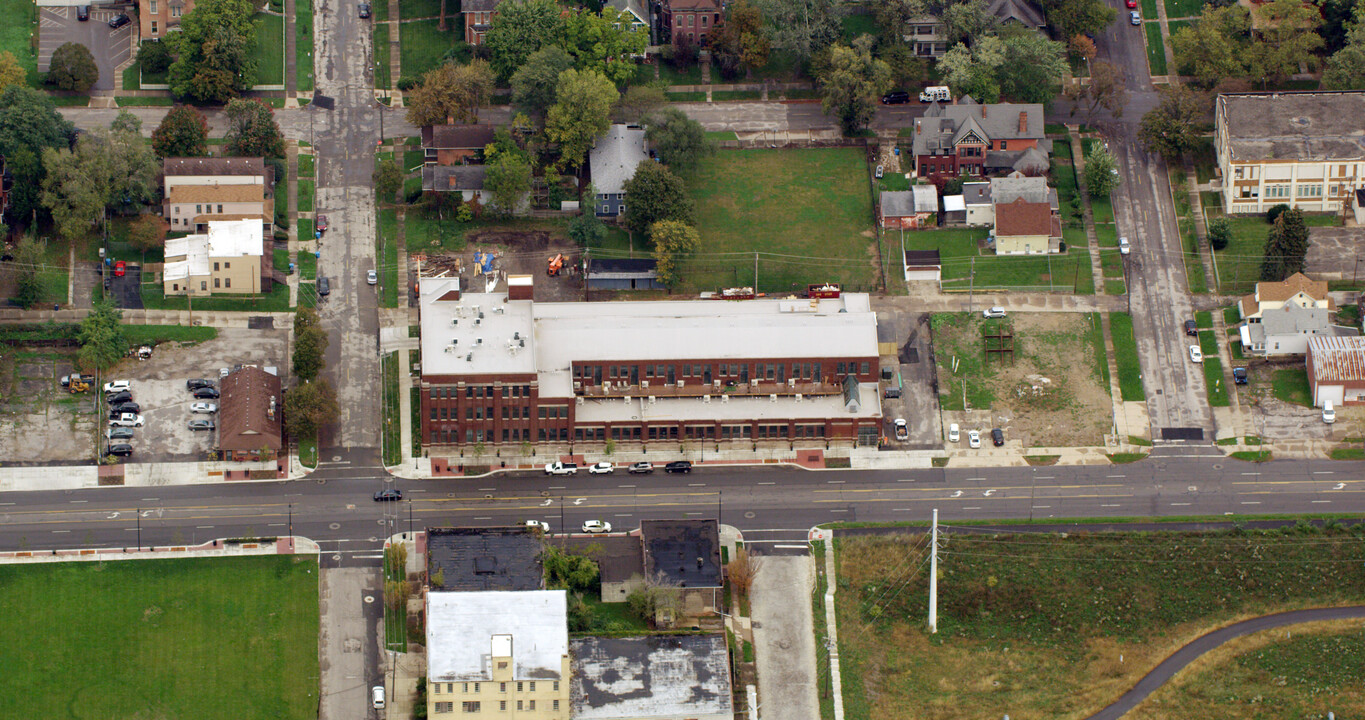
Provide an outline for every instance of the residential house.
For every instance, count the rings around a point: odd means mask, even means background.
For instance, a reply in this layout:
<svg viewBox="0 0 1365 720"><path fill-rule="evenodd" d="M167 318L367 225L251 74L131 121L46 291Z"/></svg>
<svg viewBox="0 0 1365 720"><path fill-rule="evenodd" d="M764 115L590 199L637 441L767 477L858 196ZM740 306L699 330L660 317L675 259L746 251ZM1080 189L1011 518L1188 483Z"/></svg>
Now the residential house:
<svg viewBox="0 0 1365 720"><path fill-rule="evenodd" d="M446 166L463 164L480 155L488 145L494 141L496 129L492 125L446 124L421 127L421 141L424 152L424 162L427 166L434 165Z"/></svg>
<svg viewBox="0 0 1365 720"><path fill-rule="evenodd" d="M915 185L906 191L893 191L881 192L879 200L879 215L881 228L919 229L936 225L939 208L937 189L934 185Z"/></svg>
<svg viewBox="0 0 1365 720"><path fill-rule="evenodd" d="M541 558L544 548L540 534L532 528L524 526L471 528L433 527L426 530L426 561L428 587L434 591L520 591L542 590L544 586L544 573Z"/></svg>
<svg viewBox="0 0 1365 720"><path fill-rule="evenodd" d="M938 58L947 52L949 46L945 25L939 17L927 15L908 20L902 37L916 57ZM1042 10L1027 0L991 0L986 8L986 15L1001 25L1014 24L1041 32L1047 26Z"/></svg>
<svg viewBox="0 0 1365 720"><path fill-rule="evenodd" d="M1340 213L1365 182L1365 135L1360 134L1360 118L1365 115L1365 91L1321 92L1274 92L1219 94L1215 104L1215 148L1221 180L1222 204L1231 213L1261 213L1279 203L1307 211Z"/></svg>
<svg viewBox="0 0 1365 720"><path fill-rule="evenodd" d="M959 226L965 224L966 220L966 210L965 197L961 194L957 195L948 195L943 197L942 201L943 209L941 214L942 224Z"/></svg>
<svg viewBox="0 0 1365 720"><path fill-rule="evenodd" d="M1346 336L1359 334L1356 329L1332 325L1331 319L1336 307L1329 295L1327 281L1314 281L1299 272L1284 281L1257 283L1254 293L1243 297L1238 304L1240 317L1239 334L1244 353L1264 357L1306 354L1309 339L1313 336Z"/></svg>
<svg viewBox="0 0 1365 720"><path fill-rule="evenodd" d="M632 178L639 163L649 161L649 156L646 147L645 132L643 128L613 123L605 135L599 138L589 153L589 167L595 192L594 211L599 217L617 217L625 211L625 184Z"/></svg>
<svg viewBox="0 0 1365 720"><path fill-rule="evenodd" d="M1315 407L1323 407L1325 402L1331 402L1336 407L1349 404L1365 404L1365 337L1342 337L1311 336L1307 344L1306 359L1307 373Z"/></svg>
<svg viewBox="0 0 1365 720"><path fill-rule="evenodd" d="M137 0L136 4L141 40L159 40L172 30L178 30L183 15L194 9L194 0Z"/></svg>
<svg viewBox="0 0 1365 720"><path fill-rule="evenodd" d="M923 117L915 119L912 147L915 167L919 177L998 174L1013 171L1036 172L1040 166L1045 170L1052 143L1044 135L1042 104L978 104L969 96L964 96L957 104L941 105L933 102Z"/></svg>
<svg viewBox="0 0 1365 720"><path fill-rule="evenodd" d="M653 45L653 25L649 5L641 2L641 0L608 0L604 4L604 9L610 9L620 13L626 13L630 16L628 21L631 27L644 30L650 39L648 44Z"/></svg>
<svg viewBox="0 0 1365 720"><path fill-rule="evenodd" d="M995 221L994 242L997 255L1022 254L1043 254L1060 252L1062 234L1060 218L1047 203L1029 202L1022 197L1011 202L995 205Z"/></svg>
<svg viewBox="0 0 1365 720"><path fill-rule="evenodd" d="M253 365L247 365L221 379L218 417L217 422L219 439L218 446L228 460L260 460L275 457L283 447L282 421L283 409L280 379L278 375Z"/></svg>
<svg viewBox="0 0 1365 720"><path fill-rule="evenodd" d="M464 39L466 43L472 46L482 45L484 37L490 28L497 7L501 0L462 0L461 9L464 16Z"/></svg>
<svg viewBox="0 0 1365 720"><path fill-rule="evenodd" d="M486 205L491 194L485 190L484 186L487 170L485 165L424 165L422 169L422 191L427 192L459 193L463 202L476 202Z"/></svg>
<svg viewBox="0 0 1365 720"><path fill-rule="evenodd" d="M994 224L994 208L991 196L991 182L971 182L962 184L962 194L964 199L965 217L965 224L969 226L989 226Z"/></svg>
<svg viewBox="0 0 1365 720"><path fill-rule="evenodd" d="M427 674L427 718L455 717L513 717L534 720L567 720L570 716L570 659L567 626L567 599L565 590L536 590L510 591L427 592L425 603Z"/></svg>
<svg viewBox="0 0 1365 720"><path fill-rule="evenodd" d="M659 43L667 42L676 46L685 42L695 45L703 46L707 44L709 33L723 22L723 0L660 0L659 13L660 26Z"/></svg>
<svg viewBox="0 0 1365 720"><path fill-rule="evenodd" d="M657 278L657 261L652 258L594 258L589 258L586 273L587 286L589 290L649 290L666 289L664 285Z"/></svg>
<svg viewBox="0 0 1365 720"><path fill-rule="evenodd" d="M874 445L880 433L876 318L864 293L805 299L766 298L738 301L533 302L532 276L509 276L507 292L462 292L453 278L423 278L418 281L422 352L420 429L434 463L478 444L490 454L530 443L540 452L602 448L610 440L620 452L704 442L736 447ZM850 387L844 380L851 377L861 382Z"/></svg>
<svg viewBox="0 0 1365 720"><path fill-rule="evenodd" d="M985 182L963 183L963 191L967 224L971 226L990 226L995 224L996 205L1011 203L1020 199L1030 203L1047 203L1054 214L1059 210L1057 190L1048 186L1045 177L1031 176L1015 171L1003 177L992 178Z"/></svg>
<svg viewBox="0 0 1365 720"><path fill-rule="evenodd" d="M171 232L204 233L210 221L226 221L256 219L261 226L260 231L262 238L269 236L274 217L274 184L273 169L261 158L220 157L216 158L167 158L163 160L163 216L168 220Z"/></svg>
<svg viewBox="0 0 1365 720"><path fill-rule="evenodd" d="M254 220L209 221L207 233L168 239L164 247L163 290L166 295L186 295L201 297L213 294L257 294L269 291L272 283L271 270L274 264L264 262L264 245L258 221Z"/></svg>
<svg viewBox="0 0 1365 720"><path fill-rule="evenodd" d="M716 615L723 607L721 592L723 581L718 523L715 519L689 519L685 520L640 520L640 533L644 554L644 577L666 586L677 588L683 596L678 610L681 616L692 619ZM671 626L680 622L680 617L655 617L658 626ZM689 620L687 624L692 625L696 620Z"/></svg>
<svg viewBox="0 0 1365 720"><path fill-rule="evenodd" d="M633 637L578 637L570 641L572 687L571 692L572 718L578 720L732 720L735 716L730 665L725 635L716 634L660 635Z"/></svg>

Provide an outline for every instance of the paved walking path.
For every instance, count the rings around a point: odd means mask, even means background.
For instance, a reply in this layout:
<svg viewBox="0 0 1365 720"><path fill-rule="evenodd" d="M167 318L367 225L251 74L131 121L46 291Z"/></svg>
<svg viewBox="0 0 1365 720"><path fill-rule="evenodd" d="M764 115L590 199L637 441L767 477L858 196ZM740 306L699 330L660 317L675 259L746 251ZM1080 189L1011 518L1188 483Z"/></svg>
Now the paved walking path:
<svg viewBox="0 0 1365 720"><path fill-rule="evenodd" d="M1310 609L1279 613L1246 620L1211 632L1186 645L1158 665L1117 701L1092 716L1087 720L1117 720L1133 709L1155 691L1198 658L1234 639L1262 631L1300 623L1365 618L1365 605L1344 607Z"/></svg>
<svg viewBox="0 0 1365 720"><path fill-rule="evenodd" d="M760 703L764 720L809 720L819 717L819 709L811 595L813 587L813 557L803 556L765 556L757 569L751 594L751 603Z"/></svg>

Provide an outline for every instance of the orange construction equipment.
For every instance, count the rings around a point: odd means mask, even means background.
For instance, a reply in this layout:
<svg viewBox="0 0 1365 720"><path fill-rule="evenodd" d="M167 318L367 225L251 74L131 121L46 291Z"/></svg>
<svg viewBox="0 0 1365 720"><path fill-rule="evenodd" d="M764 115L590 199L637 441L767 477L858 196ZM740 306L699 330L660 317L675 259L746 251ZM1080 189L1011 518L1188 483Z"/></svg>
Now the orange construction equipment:
<svg viewBox="0 0 1365 720"><path fill-rule="evenodd" d="M558 254L549 260L547 270L547 276L557 276L562 268L564 263L564 257L562 254Z"/></svg>
<svg viewBox="0 0 1365 720"><path fill-rule="evenodd" d="M69 383L69 390L71 394L83 393L89 390L90 385L82 380L76 379L73 378Z"/></svg>

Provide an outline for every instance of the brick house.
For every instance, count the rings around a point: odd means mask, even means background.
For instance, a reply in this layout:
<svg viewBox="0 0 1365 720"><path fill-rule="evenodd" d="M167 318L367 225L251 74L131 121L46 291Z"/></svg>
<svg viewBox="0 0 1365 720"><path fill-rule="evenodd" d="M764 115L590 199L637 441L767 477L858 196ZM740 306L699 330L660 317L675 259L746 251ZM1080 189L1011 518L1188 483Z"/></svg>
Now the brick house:
<svg viewBox="0 0 1365 720"><path fill-rule="evenodd" d="M485 35L489 29L497 7L501 0L463 0L461 8L464 19L464 41L473 46L481 45Z"/></svg>
<svg viewBox="0 0 1365 720"><path fill-rule="evenodd" d="M246 366L222 379L218 420L219 446L228 460L268 459L282 450L282 418L283 412L280 377L254 366Z"/></svg>
<svg viewBox="0 0 1365 720"><path fill-rule="evenodd" d="M986 105L977 103L969 96L964 96L958 103L946 105L932 104L922 117L915 119L913 143L914 166L920 178L999 174L1018 170L1028 174L1046 171L1052 144L1044 135L1044 110L1042 104L1022 104L1002 103Z"/></svg>
<svg viewBox="0 0 1365 720"><path fill-rule="evenodd" d="M706 46L710 32L723 23L723 8L721 0L662 0L658 13L661 30L667 35L661 35L660 43L667 42L677 46L685 41L700 46Z"/></svg>

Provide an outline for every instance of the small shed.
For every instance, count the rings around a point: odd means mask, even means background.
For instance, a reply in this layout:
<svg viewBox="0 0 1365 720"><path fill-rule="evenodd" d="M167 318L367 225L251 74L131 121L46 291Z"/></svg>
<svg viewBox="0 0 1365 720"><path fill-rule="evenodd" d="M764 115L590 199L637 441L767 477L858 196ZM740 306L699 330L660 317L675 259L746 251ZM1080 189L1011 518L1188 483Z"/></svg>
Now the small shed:
<svg viewBox="0 0 1365 720"><path fill-rule="evenodd" d="M590 258L586 274L588 290L641 290L666 289L657 276L657 261L652 258Z"/></svg>
<svg viewBox="0 0 1365 720"><path fill-rule="evenodd" d="M966 223L967 215L967 210L965 202L965 197L962 195L943 196L943 224L948 225L962 225Z"/></svg>
<svg viewBox="0 0 1365 720"><path fill-rule="evenodd" d="M919 280L926 280L939 281L941 277L941 262L939 250L905 250L904 255L904 276L906 281Z"/></svg>
<svg viewBox="0 0 1365 720"><path fill-rule="evenodd" d="M919 229L937 225L938 199L937 188L932 185L916 185L905 191L890 191L881 193L879 207L882 228Z"/></svg>

